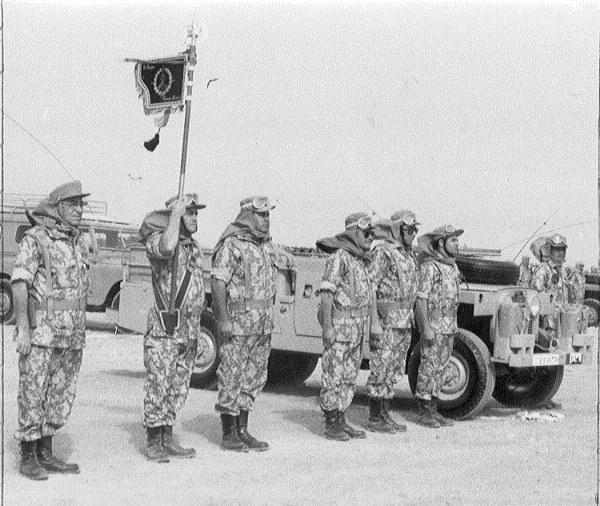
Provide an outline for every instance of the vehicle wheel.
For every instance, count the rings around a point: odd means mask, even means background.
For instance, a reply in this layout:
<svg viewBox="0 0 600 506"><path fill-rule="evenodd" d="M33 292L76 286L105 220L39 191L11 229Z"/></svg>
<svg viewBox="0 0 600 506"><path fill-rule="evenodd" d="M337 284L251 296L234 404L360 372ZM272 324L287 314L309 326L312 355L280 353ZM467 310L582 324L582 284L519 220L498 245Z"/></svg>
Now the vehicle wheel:
<svg viewBox="0 0 600 506"><path fill-rule="evenodd" d="M518 283L520 270L518 265L512 262L504 261L498 261L480 258L464 257L457 257L456 262L458 267L467 282L497 285L515 285Z"/></svg>
<svg viewBox="0 0 600 506"><path fill-rule="evenodd" d="M597 300L589 298L584 300L583 304L586 306L587 310L588 327L597 327L599 322L600 304Z"/></svg>
<svg viewBox="0 0 600 506"><path fill-rule="evenodd" d="M454 346L450 361L444 373L444 382L440 394L438 406L440 412L448 418L461 419L474 416L478 413L487 405L491 398L495 383L495 372L487 347L475 334L463 329L458 329L454 342ZM409 359L407 371L410 387L414 395L416 390L417 378L420 361L420 346L416 345Z"/></svg>
<svg viewBox="0 0 600 506"><path fill-rule="evenodd" d="M201 326L201 330L198 337L198 346L196 360L192 374L190 383L192 387L213 390L216 388L217 382L216 372L220 362L218 347L216 324L214 317L211 312L205 312L202 318Z"/></svg>
<svg viewBox="0 0 600 506"><path fill-rule="evenodd" d="M564 366L557 366L553 367L542 367L510 369L508 373L497 378L496 385L493 395L496 400L509 407L528 408L529 409L538 407L553 397L559 389L564 375Z"/></svg>
<svg viewBox="0 0 600 506"><path fill-rule="evenodd" d="M1 322L5 324L14 323L14 310L13 295L12 288L10 282L6 279L2 279L0 282L0 303L1 305L0 310L1 310L0 314Z"/></svg>
<svg viewBox="0 0 600 506"><path fill-rule="evenodd" d="M319 359L317 355L311 355L287 352L277 350L271 352L268 365L268 373L267 382L273 384L301 384L312 375Z"/></svg>

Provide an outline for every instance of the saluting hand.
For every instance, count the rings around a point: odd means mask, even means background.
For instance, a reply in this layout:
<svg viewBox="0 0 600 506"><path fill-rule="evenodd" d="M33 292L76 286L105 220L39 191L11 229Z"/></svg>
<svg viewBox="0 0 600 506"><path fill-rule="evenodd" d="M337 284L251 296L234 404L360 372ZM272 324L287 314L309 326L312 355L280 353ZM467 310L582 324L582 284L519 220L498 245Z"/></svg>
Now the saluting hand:
<svg viewBox="0 0 600 506"><path fill-rule="evenodd" d="M176 216L180 218L185 214L187 205L189 204L189 197L183 196L173 201L170 205L171 213Z"/></svg>
<svg viewBox="0 0 600 506"><path fill-rule="evenodd" d="M29 355L31 348L31 335L30 328L26 326L17 326L15 332L15 339L17 344L16 349L17 353L25 355Z"/></svg>

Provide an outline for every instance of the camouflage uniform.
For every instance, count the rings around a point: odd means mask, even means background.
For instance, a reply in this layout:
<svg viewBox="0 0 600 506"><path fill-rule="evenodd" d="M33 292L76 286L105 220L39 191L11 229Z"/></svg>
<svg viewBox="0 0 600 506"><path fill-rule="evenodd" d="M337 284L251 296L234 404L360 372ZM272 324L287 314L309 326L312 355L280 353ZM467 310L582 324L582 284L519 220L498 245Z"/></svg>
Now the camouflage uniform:
<svg viewBox="0 0 600 506"><path fill-rule="evenodd" d="M427 311L429 323L434 335L433 341L420 340L421 361L419 367L415 397L430 401L433 397L438 398L443 382L443 374L452 353L454 338L457 328L457 314L459 294L460 274L456 265L451 265L435 260L423 262L420 268L420 279L416 298L427 299Z"/></svg>
<svg viewBox="0 0 600 506"><path fill-rule="evenodd" d="M530 282L530 287L540 292L552 293L556 299L554 299L557 304L567 303L568 299L567 283L561 266L556 266L548 262L542 262L534 269Z"/></svg>
<svg viewBox="0 0 600 506"><path fill-rule="evenodd" d="M333 294L332 320L335 338L333 343L324 342L324 349L322 357L322 374L321 407L324 411L336 410L345 412L352 402L356 387L356 379L360 368L362 341L369 335L370 321L368 310L371 299L371 287L365 263L344 250L340 248L327 259L320 290L329 291Z"/></svg>
<svg viewBox="0 0 600 506"><path fill-rule="evenodd" d="M583 304L585 297L585 285L586 281L582 266L577 265L575 269L572 273L568 280L568 302L578 304Z"/></svg>
<svg viewBox="0 0 600 506"><path fill-rule="evenodd" d="M214 255L211 276L225 283L228 296L228 311L232 327L232 335L230 339L219 343L220 363L217 373L218 383L218 395L215 409L221 413L238 417L240 410L251 411L255 400L266 384L268 360L271 346L271 333L273 329L273 308L276 285L275 251L270 241L259 243L249 238L238 236L227 237Z"/></svg>
<svg viewBox="0 0 600 506"><path fill-rule="evenodd" d="M396 247L387 240L374 245L373 254L368 271L376 295L379 314L382 320L383 334L378 343L371 343L370 366L371 372L367 382L369 397L389 399L393 398L393 386L403 375L407 351L411 341L411 334L418 279L418 265L413 251L400 247Z"/></svg>
<svg viewBox="0 0 600 506"><path fill-rule="evenodd" d="M519 270L519 275L518 286L529 287L531 278L531 271L529 263L529 257L524 255L521 259Z"/></svg>
<svg viewBox="0 0 600 506"><path fill-rule="evenodd" d="M202 256L198 243L190 238L179 241L177 274L178 286L180 285L187 269L191 274L188 290L180 309L179 327L171 337L164 331L155 304L149 311L147 323L147 331L144 337L144 363L147 373L144 389L144 427L173 426L176 414L183 406L186 400L197 351L197 339L201 326L201 319L205 304L205 292L202 274ZM154 232L145 243L147 254L158 289L167 305L170 299L172 258L162 254L158 248L162 232Z"/></svg>
<svg viewBox="0 0 600 506"><path fill-rule="evenodd" d="M30 297L37 301L37 308L32 316L31 349L29 355L19 354L18 426L15 436L20 441L34 441L44 436L51 436L64 425L71 411L76 391L76 383L82 360L82 349L85 344L85 309L88 286L88 245L81 234L70 229L48 224L35 226L26 232L19 245L11 279L12 283L22 281L27 284ZM46 275L50 269L50 280Z"/></svg>

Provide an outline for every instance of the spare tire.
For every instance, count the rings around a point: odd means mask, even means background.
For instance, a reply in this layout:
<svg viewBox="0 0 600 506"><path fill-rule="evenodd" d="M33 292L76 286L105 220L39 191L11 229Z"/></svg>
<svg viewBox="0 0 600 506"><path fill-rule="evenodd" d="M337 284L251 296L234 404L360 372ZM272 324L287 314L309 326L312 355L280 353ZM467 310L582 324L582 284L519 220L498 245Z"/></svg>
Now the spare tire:
<svg viewBox="0 0 600 506"><path fill-rule="evenodd" d="M506 261L500 261L478 258L459 256L456 260L457 265L467 283L476 283L496 285L516 285L519 279L520 269L518 265L512 262Z"/></svg>

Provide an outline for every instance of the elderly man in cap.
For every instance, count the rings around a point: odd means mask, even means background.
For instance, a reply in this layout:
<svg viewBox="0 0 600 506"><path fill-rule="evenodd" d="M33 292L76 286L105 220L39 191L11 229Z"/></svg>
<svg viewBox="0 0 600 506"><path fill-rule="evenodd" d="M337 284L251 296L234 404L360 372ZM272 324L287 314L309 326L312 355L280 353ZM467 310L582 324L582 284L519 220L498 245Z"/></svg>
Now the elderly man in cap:
<svg viewBox="0 0 600 506"><path fill-rule="evenodd" d="M198 210L206 207L199 202L197 194L187 194L180 197L173 197L165 203L166 209L150 212L144 219L139 232L140 240L145 246L151 269L155 304L149 310L146 333L144 337L144 363L147 373L144 389L144 416L143 421L147 434L146 456L150 461L169 462L168 457L191 458L195 456L195 449L181 447L172 436L177 413L183 406L186 400L197 351L197 338L201 328L201 319L205 306L205 291L202 274L202 256L199 244L191 237L197 230ZM176 284L175 301L171 303L174 261L176 257Z"/></svg>
<svg viewBox="0 0 600 506"><path fill-rule="evenodd" d="M422 251L415 314L420 333L420 345L421 359L419 367L415 395L419 404L419 416L416 422L431 429L454 424L438 412L437 405L444 377L444 371L452 354L454 339L457 328L457 314L460 284L460 273L455 260L458 253L459 242L458 237L463 233L463 229L456 229L451 225L445 225L419 237L418 244Z"/></svg>
<svg viewBox="0 0 600 506"><path fill-rule="evenodd" d="M268 450L268 444L253 437L248 431L249 412L253 410L254 403L266 383L273 325L273 309L276 286L276 255L270 236L270 211L275 208L265 196L256 196L243 199L240 203L240 211L236 218L223 232L214 249L211 276L212 305L217 321L219 340L220 364L217 371L218 393L215 409L221 416L223 436L221 447L226 450L242 452Z"/></svg>
<svg viewBox="0 0 600 506"><path fill-rule="evenodd" d="M316 244L319 249L331 254L326 262L320 289L320 301L318 316L323 332L321 408L325 415L325 438L344 442L352 438L364 438L366 432L352 428L346 421L345 413L351 404L355 393L357 376L360 368L362 343L369 335L370 330L377 335L383 332L379 326L370 328L374 306L374 296L367 270L368 253L370 248L372 233L371 221L368 214L360 212L349 215L345 221L345 231L332 237L319 240Z"/></svg>
<svg viewBox="0 0 600 506"><path fill-rule="evenodd" d="M78 464L65 462L53 454L52 439L56 432L65 424L73 406L85 339L85 313L88 284L88 259L89 247L79 229L86 196L78 180L60 186L38 205L30 218L34 226L26 232L19 244L11 279L14 294L19 377L18 398L18 429L15 435L21 447L20 473L34 480L46 480L49 473L79 473Z"/></svg>
<svg viewBox="0 0 600 506"><path fill-rule="evenodd" d="M394 395L394 385L403 375L408 348L411 343L413 314L418 282L418 265L412 246L417 233L419 224L414 213L404 209L393 214L390 220L383 220L375 225L371 262L369 266L369 274L376 297L377 311L375 316L381 320L383 335L370 334L370 375L367 382L369 397L369 421L367 427L371 431L387 433L402 432L406 431L406 426L395 422L389 414L390 401Z"/></svg>

